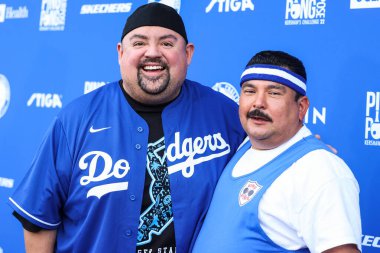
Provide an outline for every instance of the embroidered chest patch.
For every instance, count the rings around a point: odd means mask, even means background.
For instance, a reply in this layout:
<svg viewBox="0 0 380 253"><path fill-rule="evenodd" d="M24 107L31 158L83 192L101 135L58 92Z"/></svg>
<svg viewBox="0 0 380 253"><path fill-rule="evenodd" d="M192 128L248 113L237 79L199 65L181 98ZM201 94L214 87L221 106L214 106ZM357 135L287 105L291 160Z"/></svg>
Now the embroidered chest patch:
<svg viewBox="0 0 380 253"><path fill-rule="evenodd" d="M259 192L262 187L262 186L255 181L248 180L248 181L241 189L239 193L239 199L238 197L239 203L239 205L242 206L246 204L250 201L251 201L254 196Z"/></svg>

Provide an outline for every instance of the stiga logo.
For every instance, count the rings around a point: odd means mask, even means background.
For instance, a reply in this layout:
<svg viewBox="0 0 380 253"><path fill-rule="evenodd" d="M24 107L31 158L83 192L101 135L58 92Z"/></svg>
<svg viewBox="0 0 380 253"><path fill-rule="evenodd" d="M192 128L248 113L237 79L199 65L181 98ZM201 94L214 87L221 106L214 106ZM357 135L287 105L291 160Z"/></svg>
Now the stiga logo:
<svg viewBox="0 0 380 253"><path fill-rule="evenodd" d="M239 103L239 99L240 97L238 92L235 87L231 84L227 82L217 82L212 88L216 91L220 92L234 101L238 104Z"/></svg>
<svg viewBox="0 0 380 253"><path fill-rule="evenodd" d="M316 25L325 24L326 10L326 0L286 0L285 24L286 25Z"/></svg>
<svg viewBox="0 0 380 253"><path fill-rule="evenodd" d="M366 108L365 131L365 139L364 144L367 145L376 146L380 146L380 123L379 119L380 97L380 92L367 92L366 104Z"/></svg>
<svg viewBox="0 0 380 253"><path fill-rule="evenodd" d="M8 7L4 4L0 4L0 23L4 22L7 19L19 19L28 18L28 8L25 6L21 6L17 8L16 8L9 6Z"/></svg>
<svg viewBox="0 0 380 253"><path fill-rule="evenodd" d="M10 87L9 82L5 76L1 74L0 75L0 118L2 118L5 114L6 113L10 103Z"/></svg>
<svg viewBox="0 0 380 253"><path fill-rule="evenodd" d="M372 8L380 8L380 0L351 0L350 3L350 9L355 9Z"/></svg>
<svg viewBox="0 0 380 253"><path fill-rule="evenodd" d="M27 102L27 106L30 107L32 106L44 108L62 108L62 103L61 101L62 95L47 93L48 94L42 93L33 93L32 95Z"/></svg>
<svg viewBox="0 0 380 253"><path fill-rule="evenodd" d="M158 0L160 1L154 0L148 0L148 3L157 2L167 5L175 9L178 13L180 12L181 0Z"/></svg>
<svg viewBox="0 0 380 253"><path fill-rule="evenodd" d="M217 7L218 12L228 12L230 11L234 12L243 11L249 10L254 11L254 5L251 0L212 0L206 8L204 12L208 13L215 8L216 5Z"/></svg>
<svg viewBox="0 0 380 253"><path fill-rule="evenodd" d="M67 4L67 0L42 0L41 12L40 19L40 25L39 30L42 31L63 31L65 26L65 21Z"/></svg>
<svg viewBox="0 0 380 253"><path fill-rule="evenodd" d="M110 4L88 4L82 5L80 12L80 14L101 14L120 13L125 13L130 12L132 5L132 3L112 3Z"/></svg>

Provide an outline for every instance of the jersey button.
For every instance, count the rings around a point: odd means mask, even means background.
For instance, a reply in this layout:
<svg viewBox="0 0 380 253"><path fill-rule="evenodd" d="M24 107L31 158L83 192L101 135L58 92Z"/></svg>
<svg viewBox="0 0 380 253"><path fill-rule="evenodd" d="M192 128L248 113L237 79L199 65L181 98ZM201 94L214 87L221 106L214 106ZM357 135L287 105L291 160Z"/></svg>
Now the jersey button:
<svg viewBox="0 0 380 253"><path fill-rule="evenodd" d="M130 195L130 200L134 201L136 199L135 195Z"/></svg>
<svg viewBox="0 0 380 253"><path fill-rule="evenodd" d="M141 145L140 144L136 144L135 147L138 151L139 150L141 149Z"/></svg>
<svg viewBox="0 0 380 253"><path fill-rule="evenodd" d="M125 230L124 232L125 236L130 237L132 235L132 231L128 229L129 230Z"/></svg>
<svg viewBox="0 0 380 253"><path fill-rule="evenodd" d="M142 127L138 127L137 130L137 131L141 133L143 130L143 128Z"/></svg>

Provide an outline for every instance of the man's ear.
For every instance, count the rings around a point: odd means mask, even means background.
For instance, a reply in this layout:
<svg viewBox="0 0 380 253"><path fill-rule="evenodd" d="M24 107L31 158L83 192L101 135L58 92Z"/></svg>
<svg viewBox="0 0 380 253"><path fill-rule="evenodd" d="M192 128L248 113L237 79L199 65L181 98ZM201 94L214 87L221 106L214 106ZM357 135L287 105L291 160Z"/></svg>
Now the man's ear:
<svg viewBox="0 0 380 253"><path fill-rule="evenodd" d="M186 46L186 51L187 65L190 65L194 52L195 47L193 43L188 43Z"/></svg>
<svg viewBox="0 0 380 253"><path fill-rule="evenodd" d="M297 102L298 103L299 111L299 120L302 122L306 114L309 107L309 100L307 96L303 96L299 98Z"/></svg>

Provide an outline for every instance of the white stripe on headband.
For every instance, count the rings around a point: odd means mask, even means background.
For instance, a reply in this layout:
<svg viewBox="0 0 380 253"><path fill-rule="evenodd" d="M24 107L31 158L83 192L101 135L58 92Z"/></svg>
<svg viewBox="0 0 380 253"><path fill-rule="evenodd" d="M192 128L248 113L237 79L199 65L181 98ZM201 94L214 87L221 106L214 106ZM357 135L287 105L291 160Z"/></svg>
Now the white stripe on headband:
<svg viewBox="0 0 380 253"><path fill-rule="evenodd" d="M304 95L306 94L306 83L305 79L301 76L287 69L283 68L279 66L263 64L256 64L247 67L244 71L241 76L241 80L240 85L249 80L265 80L277 82L285 85Z"/></svg>

